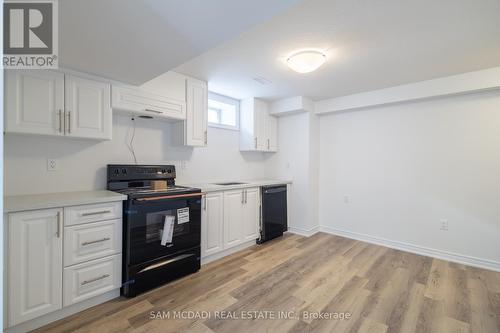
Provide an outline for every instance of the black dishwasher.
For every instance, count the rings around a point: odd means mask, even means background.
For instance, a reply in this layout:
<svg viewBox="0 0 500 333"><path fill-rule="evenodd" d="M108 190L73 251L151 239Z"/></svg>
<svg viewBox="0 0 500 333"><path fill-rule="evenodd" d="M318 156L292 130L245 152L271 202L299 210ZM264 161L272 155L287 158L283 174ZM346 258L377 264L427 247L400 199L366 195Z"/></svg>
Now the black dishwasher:
<svg viewBox="0 0 500 333"><path fill-rule="evenodd" d="M258 242L259 244L280 236L287 230L287 185L275 185L273 186L265 186L261 187L262 208L261 231L261 236Z"/></svg>

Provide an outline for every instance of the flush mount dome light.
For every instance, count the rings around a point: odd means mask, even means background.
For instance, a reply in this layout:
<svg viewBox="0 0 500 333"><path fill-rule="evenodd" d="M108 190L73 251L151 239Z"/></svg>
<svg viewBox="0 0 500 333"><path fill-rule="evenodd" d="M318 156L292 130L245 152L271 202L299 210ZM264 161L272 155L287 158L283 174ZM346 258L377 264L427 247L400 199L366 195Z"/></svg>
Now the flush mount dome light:
<svg viewBox="0 0 500 333"><path fill-rule="evenodd" d="M304 50L295 53L289 56L286 61L288 66L293 70L299 73L308 73L314 71L324 64L326 60L326 55L320 51L314 50Z"/></svg>

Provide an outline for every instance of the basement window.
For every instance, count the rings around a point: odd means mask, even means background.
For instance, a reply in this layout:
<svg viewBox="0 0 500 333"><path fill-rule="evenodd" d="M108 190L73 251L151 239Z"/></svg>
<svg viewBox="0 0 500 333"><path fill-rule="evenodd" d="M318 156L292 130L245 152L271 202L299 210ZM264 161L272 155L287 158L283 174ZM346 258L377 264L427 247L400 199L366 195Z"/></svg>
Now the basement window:
<svg viewBox="0 0 500 333"><path fill-rule="evenodd" d="M208 98L208 126L234 130L239 130L239 112L240 104L239 100L235 99L225 96L210 92L209 91Z"/></svg>

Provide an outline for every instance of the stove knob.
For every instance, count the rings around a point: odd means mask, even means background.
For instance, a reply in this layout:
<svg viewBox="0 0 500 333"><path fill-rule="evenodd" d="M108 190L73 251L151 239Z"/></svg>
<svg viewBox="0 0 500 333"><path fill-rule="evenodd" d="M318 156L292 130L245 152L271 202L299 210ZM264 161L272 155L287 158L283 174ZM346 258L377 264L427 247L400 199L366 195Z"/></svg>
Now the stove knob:
<svg viewBox="0 0 500 333"><path fill-rule="evenodd" d="M122 174L127 174L127 169L123 168L121 170Z"/></svg>
<svg viewBox="0 0 500 333"><path fill-rule="evenodd" d="M167 172L166 169L162 169L162 173L165 174Z"/></svg>
<svg viewBox="0 0 500 333"><path fill-rule="evenodd" d="M117 175L119 174L119 169L114 169L114 174Z"/></svg>

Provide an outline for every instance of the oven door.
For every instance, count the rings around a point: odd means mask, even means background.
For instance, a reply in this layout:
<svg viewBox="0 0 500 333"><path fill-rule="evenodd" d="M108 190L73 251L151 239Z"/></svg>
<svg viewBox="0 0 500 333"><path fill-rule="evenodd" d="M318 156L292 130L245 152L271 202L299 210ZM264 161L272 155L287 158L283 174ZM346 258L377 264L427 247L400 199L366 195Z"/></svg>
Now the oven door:
<svg viewBox="0 0 500 333"><path fill-rule="evenodd" d="M125 230L125 248L128 265L134 265L148 261L180 251L194 247L200 246L201 232L201 193L194 193L191 195L175 198L147 199L149 200L133 199L129 202L125 210L126 223ZM165 225L166 216L174 221L172 240L164 245L162 245L162 237Z"/></svg>

